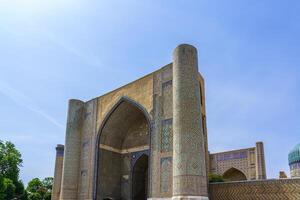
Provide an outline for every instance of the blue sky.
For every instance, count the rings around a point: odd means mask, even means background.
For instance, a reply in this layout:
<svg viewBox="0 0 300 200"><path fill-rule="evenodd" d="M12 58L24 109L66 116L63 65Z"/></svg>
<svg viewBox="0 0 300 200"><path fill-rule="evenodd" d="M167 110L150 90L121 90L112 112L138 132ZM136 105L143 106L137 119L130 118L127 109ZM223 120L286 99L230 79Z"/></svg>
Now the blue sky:
<svg viewBox="0 0 300 200"><path fill-rule="evenodd" d="M56 144L64 142L67 102L71 98L86 100L96 97L155 70L170 62L173 49L180 43L191 43L199 49L199 68L206 81L206 95L209 144L210 151L214 152L254 146L256 141L264 141L268 178L277 177L279 170L284 170L288 173L287 153L300 141L300 55L300 26L300 1L248 0L173 1L169 0L162 1L114 0L107 1L81 0L1 0L0 8L0 140L11 140L22 153L24 161L21 171L21 177L25 183L35 177L53 176Z"/></svg>

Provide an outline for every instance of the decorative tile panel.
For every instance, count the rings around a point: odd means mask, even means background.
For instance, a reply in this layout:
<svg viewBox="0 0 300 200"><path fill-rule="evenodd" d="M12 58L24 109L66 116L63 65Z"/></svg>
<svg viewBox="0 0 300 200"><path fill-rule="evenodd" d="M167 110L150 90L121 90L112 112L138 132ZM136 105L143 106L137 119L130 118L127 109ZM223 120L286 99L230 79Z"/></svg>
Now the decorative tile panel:
<svg viewBox="0 0 300 200"><path fill-rule="evenodd" d="M172 158L170 157L164 157L166 158L161 158L161 180L160 187L161 193L167 193L171 192L172 182Z"/></svg>
<svg viewBox="0 0 300 200"><path fill-rule="evenodd" d="M168 80L170 81L163 82L162 85L162 89L163 107L163 116L164 118L168 118L172 117L173 109L173 93L172 80Z"/></svg>
<svg viewBox="0 0 300 200"><path fill-rule="evenodd" d="M168 152L172 151L172 147L173 141L172 143L173 137L172 123L172 119L173 118L169 119L162 120L162 128L161 145L161 152Z"/></svg>

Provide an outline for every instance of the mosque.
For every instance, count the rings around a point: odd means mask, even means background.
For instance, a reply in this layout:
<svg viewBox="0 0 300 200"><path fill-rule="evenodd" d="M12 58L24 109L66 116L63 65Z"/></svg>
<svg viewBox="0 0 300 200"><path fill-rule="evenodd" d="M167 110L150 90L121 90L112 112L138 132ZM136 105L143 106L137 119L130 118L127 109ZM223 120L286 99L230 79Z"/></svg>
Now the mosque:
<svg viewBox="0 0 300 200"><path fill-rule="evenodd" d="M295 146L290 152L288 156L288 158L290 169L290 174L292 178L300 177L300 144L299 144Z"/></svg>
<svg viewBox="0 0 300 200"><path fill-rule="evenodd" d="M172 62L149 74L110 92L85 102L73 99L69 101L65 144L57 146L52 200L188 200L198 200L273 199L300 199L300 179L272 180L267 180L265 162L264 147L262 142L257 142L254 147L217 153L209 153L207 138L205 90L204 79L198 69L198 57L196 48L187 44L183 44L176 47L173 53ZM299 146L290 155L290 166L294 174L299 174ZM208 177L210 173L221 175L230 182L220 183L208 183Z"/></svg>

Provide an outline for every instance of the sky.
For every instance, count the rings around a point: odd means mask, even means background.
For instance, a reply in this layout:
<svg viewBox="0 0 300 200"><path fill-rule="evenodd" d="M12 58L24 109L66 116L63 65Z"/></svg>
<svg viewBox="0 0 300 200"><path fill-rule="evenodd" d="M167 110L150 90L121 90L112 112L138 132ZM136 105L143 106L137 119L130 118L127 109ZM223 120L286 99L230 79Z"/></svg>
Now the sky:
<svg viewBox="0 0 300 200"><path fill-rule="evenodd" d="M55 145L64 143L67 106L68 99L78 99L86 101L119 87L153 71L171 62L173 49L180 43L190 43L199 49L199 70L205 79L208 135L210 152L215 152L255 146L256 141L264 141L268 178L276 178L282 169L289 175L287 156L289 151L300 141L300 37L300 2L291 0L286 1L268 0L191 0L187 1L175 0L112 0L108 1L98 0L0 0L0 140L13 142L22 154L23 162L20 177L26 183L34 177L42 178L54 175Z"/></svg>

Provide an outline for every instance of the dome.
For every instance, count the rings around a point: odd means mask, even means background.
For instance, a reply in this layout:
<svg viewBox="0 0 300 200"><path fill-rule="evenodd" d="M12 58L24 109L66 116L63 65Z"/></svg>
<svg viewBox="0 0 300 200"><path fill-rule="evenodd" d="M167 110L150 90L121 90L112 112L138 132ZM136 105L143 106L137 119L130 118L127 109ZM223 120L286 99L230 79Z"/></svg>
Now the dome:
<svg viewBox="0 0 300 200"><path fill-rule="evenodd" d="M300 164L300 144L299 144L295 146L290 152L288 156L289 164L290 165L294 163L295 163L299 162Z"/></svg>

